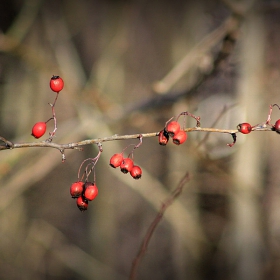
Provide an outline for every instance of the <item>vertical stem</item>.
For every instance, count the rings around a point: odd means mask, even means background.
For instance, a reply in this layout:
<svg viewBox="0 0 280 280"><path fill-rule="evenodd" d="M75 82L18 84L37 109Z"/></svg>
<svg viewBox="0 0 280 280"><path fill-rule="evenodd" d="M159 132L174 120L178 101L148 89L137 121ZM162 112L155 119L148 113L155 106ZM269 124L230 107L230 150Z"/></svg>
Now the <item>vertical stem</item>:
<svg viewBox="0 0 280 280"><path fill-rule="evenodd" d="M50 133L50 137L48 138L49 139L47 140L51 142L54 136L57 129L57 121L55 113L55 105L59 95L59 92L57 92L55 99L52 105L51 103L50 105L52 109L52 113L54 122L54 130Z"/></svg>

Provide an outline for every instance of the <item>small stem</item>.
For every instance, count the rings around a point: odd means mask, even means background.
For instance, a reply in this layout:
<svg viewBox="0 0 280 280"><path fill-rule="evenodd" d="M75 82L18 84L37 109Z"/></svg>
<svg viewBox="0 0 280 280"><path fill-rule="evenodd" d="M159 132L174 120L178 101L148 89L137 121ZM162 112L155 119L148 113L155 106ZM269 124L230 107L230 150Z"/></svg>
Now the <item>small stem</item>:
<svg viewBox="0 0 280 280"><path fill-rule="evenodd" d="M196 116L186 111L181 113L180 113L177 118L177 121L181 115L188 116L192 117L193 118L197 121L196 127L200 127L201 123L200 122L200 116Z"/></svg>
<svg viewBox="0 0 280 280"><path fill-rule="evenodd" d="M78 172L78 180L80 180L82 181L84 174L81 179L80 178L80 172L82 167L86 161L92 160L92 158L88 158L84 160L83 160L81 164L80 165Z"/></svg>
<svg viewBox="0 0 280 280"><path fill-rule="evenodd" d="M266 122L267 125L270 125L272 110L273 106L271 104L269 107L269 111L268 116Z"/></svg>
<svg viewBox="0 0 280 280"><path fill-rule="evenodd" d="M99 151L96 157L92 158L88 158L83 161L80 166L78 172L78 180L82 180L84 176L85 175L86 175L86 179L85 180L87 181L89 176L93 170L103 151L103 148L101 143L99 141L97 144ZM90 161L92 162L88 163L85 169L85 171L81 179L80 178L80 172L82 167L86 161ZM88 169L91 164L93 165L89 171ZM95 179L95 174L94 176L94 181Z"/></svg>
<svg viewBox="0 0 280 280"><path fill-rule="evenodd" d="M50 102L49 105L50 105L52 109L52 113L53 117L48 120L53 119L54 121L54 130L48 134L51 136L46 140L49 142L51 142L52 141L54 136L55 136L55 133L57 129L57 121L55 111L55 105L59 95L59 91L58 93L57 91L55 99L52 105Z"/></svg>
<svg viewBox="0 0 280 280"><path fill-rule="evenodd" d="M133 160L133 154L134 150L138 148L142 145L143 141L142 142L143 136L141 133L137 138L139 138L139 143L135 145L134 146L133 150L129 153L128 157L131 157Z"/></svg>
<svg viewBox="0 0 280 280"><path fill-rule="evenodd" d="M173 119L175 118L173 117L171 117L167 122L166 120L165 127L166 129L167 124Z"/></svg>
<svg viewBox="0 0 280 280"><path fill-rule="evenodd" d="M134 146L133 150L134 150L140 147L141 146L143 141L142 142L143 137L141 133L138 138L139 138L139 143L138 144Z"/></svg>
<svg viewBox="0 0 280 280"><path fill-rule="evenodd" d="M47 123L54 118L52 117L48 119L45 123Z"/></svg>
<svg viewBox="0 0 280 280"><path fill-rule="evenodd" d="M277 106L280 111L280 108L278 104L271 104L269 107L269 111L267 119L265 124L270 125L272 126L270 122L271 122L271 118L272 112L274 106Z"/></svg>

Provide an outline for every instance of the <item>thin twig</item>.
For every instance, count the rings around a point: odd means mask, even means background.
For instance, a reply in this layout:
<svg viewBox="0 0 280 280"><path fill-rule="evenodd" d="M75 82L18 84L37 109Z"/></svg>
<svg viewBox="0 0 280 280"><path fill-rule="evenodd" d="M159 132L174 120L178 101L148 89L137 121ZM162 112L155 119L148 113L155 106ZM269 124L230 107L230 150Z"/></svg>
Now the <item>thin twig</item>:
<svg viewBox="0 0 280 280"><path fill-rule="evenodd" d="M160 132L153 132L151 133L147 133L127 135L115 135L108 137L94 139L90 139L66 144L60 144L46 141L38 142L15 143L5 140L5 145L0 145L0 151L3 150L21 148L43 147L48 148L54 148L59 150L59 151L67 149L77 149L82 146L90 145L104 142L120 140L138 139L141 134L142 138L146 138L158 136ZM238 133L238 129L225 129L211 128L193 127L191 128L185 128L184 131L189 132L205 132L222 133L231 134ZM268 127L260 127L253 130L255 131L274 131ZM6 139L0 136L0 140Z"/></svg>
<svg viewBox="0 0 280 280"><path fill-rule="evenodd" d="M165 201L163 202L161 207L155 218L152 222L148 229L138 253L133 262L132 265L129 279L131 280L135 280L138 267L145 254L147 251L149 243L153 234L155 230L162 218L164 214L164 213L167 209L182 192L184 186L190 179L188 171L183 177L177 187Z"/></svg>
<svg viewBox="0 0 280 280"><path fill-rule="evenodd" d="M54 121L54 127L53 131L49 133L50 137L45 141L52 142L53 139L55 135L55 133L57 129L57 121L55 111L55 105L57 101L59 95L59 91L58 93L57 91L55 99L53 103L49 103L50 107L51 105L52 113L53 117L51 119L55 120Z"/></svg>

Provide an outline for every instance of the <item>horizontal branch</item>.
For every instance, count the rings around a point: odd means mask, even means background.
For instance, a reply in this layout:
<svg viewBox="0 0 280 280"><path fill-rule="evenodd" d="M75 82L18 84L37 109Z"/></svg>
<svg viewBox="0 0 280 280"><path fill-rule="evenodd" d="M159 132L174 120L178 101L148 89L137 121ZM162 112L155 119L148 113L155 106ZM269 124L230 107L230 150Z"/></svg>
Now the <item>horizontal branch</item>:
<svg viewBox="0 0 280 280"><path fill-rule="evenodd" d="M116 134L112 136L108 137L92 139L84 140L77 142L65 144L61 144L45 141L37 142L15 143L5 139L5 138L0 136L0 140L5 144L0 145L0 150L14 149L19 148L25 148L38 147L53 148L58 149L62 154L65 149L79 149L83 146L105 142L112 141L121 140L136 139L140 137L145 138L154 137L159 135L159 132L153 132L151 133L136 134L126 135L118 135ZM237 129L232 130L212 128L193 127L184 129L187 132L193 132L224 133L233 135L239 132ZM269 127L260 126L262 127L256 127L251 130L253 131L274 131Z"/></svg>

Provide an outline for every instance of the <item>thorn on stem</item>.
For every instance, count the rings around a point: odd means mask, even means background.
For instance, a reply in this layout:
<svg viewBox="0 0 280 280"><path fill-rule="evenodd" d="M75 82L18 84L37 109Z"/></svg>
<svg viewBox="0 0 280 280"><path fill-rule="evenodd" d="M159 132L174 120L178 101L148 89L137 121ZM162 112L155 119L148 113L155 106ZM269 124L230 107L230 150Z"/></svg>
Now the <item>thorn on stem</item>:
<svg viewBox="0 0 280 280"><path fill-rule="evenodd" d="M233 139L233 143L227 144L230 148L231 147L236 143L236 139L237 139L236 133L231 133L231 135Z"/></svg>

